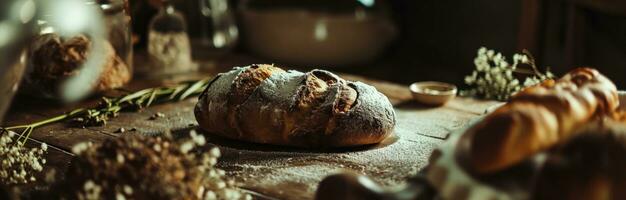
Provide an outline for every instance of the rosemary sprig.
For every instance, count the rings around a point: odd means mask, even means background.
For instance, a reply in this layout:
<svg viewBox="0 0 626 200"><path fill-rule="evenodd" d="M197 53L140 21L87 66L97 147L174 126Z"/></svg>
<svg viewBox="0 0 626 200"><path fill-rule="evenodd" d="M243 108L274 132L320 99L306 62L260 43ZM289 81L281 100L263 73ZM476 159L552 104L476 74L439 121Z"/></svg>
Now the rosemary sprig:
<svg viewBox="0 0 626 200"><path fill-rule="evenodd" d="M26 142L35 128L64 120L70 119L85 126L105 125L109 118L117 116L120 111L127 110L136 110L144 108L156 103L179 101L191 96L200 94L208 84L210 79L204 79L199 81L182 83L178 85L170 87L162 87L148 88L119 97L115 98L109 98L103 97L101 102L95 108L79 108L64 114L40 121L29 124L13 126L0 129L19 132L18 142L21 146Z"/></svg>

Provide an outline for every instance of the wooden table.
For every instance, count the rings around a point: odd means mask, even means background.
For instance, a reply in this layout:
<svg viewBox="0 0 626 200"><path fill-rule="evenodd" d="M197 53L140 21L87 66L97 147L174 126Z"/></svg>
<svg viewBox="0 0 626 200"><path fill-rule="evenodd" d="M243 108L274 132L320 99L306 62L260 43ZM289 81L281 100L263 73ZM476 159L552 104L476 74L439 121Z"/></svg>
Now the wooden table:
<svg viewBox="0 0 626 200"><path fill-rule="evenodd" d="M467 126L469 121L484 113L485 109L497 103L466 98L457 98L445 106L436 108L425 107L413 102L406 86L366 78L352 75L342 74L345 79L361 81L372 85L387 96L394 105L398 121L394 135L378 145L358 148L314 152L298 149L238 142L209 136L207 141L220 147L223 155L219 161L218 166L226 170L228 176L241 183L242 187L254 193L257 199L312 199L319 181L332 174L349 171L369 176L382 185L387 186L397 185L404 182L406 178L416 174L427 164L427 160L434 148L446 139L448 134L453 130ZM187 134L189 130L197 128L197 123L193 115L193 107L197 101L195 97L180 102L155 105L138 112L125 112L110 120L105 126L95 127L72 127L64 123L53 124L36 129L31 135L30 146L45 142L51 147L47 155L48 162L44 171L55 170L57 177L62 177L73 155L71 151L72 146L78 143L88 141L96 143L126 134L158 134L168 131L177 134ZM61 106L27 98L18 98L7 117L6 125L14 125L28 123L58 115L78 107L90 106L98 102L96 98L74 105ZM234 65L248 64L239 62L219 62L207 65L203 73L185 77L172 77L176 80L214 75L216 72L225 71ZM132 91L162 84L167 81L137 79L123 89ZM44 182L36 182L29 187L46 187ZM165 117L154 119L150 117L158 112L163 113ZM133 128L137 131L119 132L120 127L129 130Z"/></svg>

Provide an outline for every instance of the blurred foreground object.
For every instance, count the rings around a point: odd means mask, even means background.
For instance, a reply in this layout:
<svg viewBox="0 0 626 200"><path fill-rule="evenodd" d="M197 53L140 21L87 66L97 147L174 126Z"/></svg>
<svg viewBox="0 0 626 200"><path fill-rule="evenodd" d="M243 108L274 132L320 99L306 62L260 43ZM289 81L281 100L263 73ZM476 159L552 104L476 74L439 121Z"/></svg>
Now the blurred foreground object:
<svg viewBox="0 0 626 200"><path fill-rule="evenodd" d="M366 176L349 173L341 173L343 174L332 175L327 177L323 180L320 183L315 196L315 199L320 200L409 200L434 199L434 190L427 184L423 178L419 176L413 177L408 179L406 184L395 188L383 188Z"/></svg>
<svg viewBox="0 0 626 200"><path fill-rule="evenodd" d="M61 94L68 91L64 91L59 86L66 80L76 76L82 72L80 66L87 62L91 54L97 53L98 59L103 59L99 66L100 70L99 74L92 79L83 81L81 85L98 92L121 87L132 80L132 51L130 23L130 17L125 10L125 0L99 0L96 5L91 1L86 1L85 5L102 10L104 26L104 39L99 50L93 51L93 39L88 35L81 33L65 36L53 27L51 21L43 19L38 21L35 30L39 33L30 42L25 79L22 91L34 97L41 97L55 99L59 99ZM79 23L81 20L63 19L69 23Z"/></svg>
<svg viewBox="0 0 626 200"><path fill-rule="evenodd" d="M72 151L77 155L68 169L66 179L60 182L52 188L50 196L54 199L216 199L240 200L251 199L251 196L239 189L234 181L229 179L225 175L225 171L215 167L222 152L216 147L210 147L203 136L191 131L189 140L176 141L170 137L128 136L105 140L101 144L81 143L74 146Z"/></svg>
<svg viewBox="0 0 626 200"><path fill-rule="evenodd" d="M604 129L610 128L625 129L609 122L611 118L621 118L624 107L618 107L625 99L624 93L618 92L612 82L592 68L578 68L556 80L547 80L538 85L526 88L514 96L505 104L465 128L457 130L431 154L427 175L429 181L444 199L537 199L541 197L563 199L588 199L607 192L622 185L624 170L622 161L613 157L623 152L624 145L619 137L608 137L592 143L593 137L582 136L589 133L604 134ZM573 152L568 156L555 156L554 151L581 137L583 141L597 145L575 145L585 151ZM542 168L559 172L548 176L541 172ZM607 184L603 177L615 177L617 181ZM533 184L541 184L543 191L533 189ZM556 159L550 168L552 158Z"/></svg>
<svg viewBox="0 0 626 200"><path fill-rule="evenodd" d="M606 199L626 199L626 157L626 135L624 131L626 127L622 126L607 127L606 130L597 130L585 132L561 145L551 151L541 169L538 173L538 178L534 185L533 194L532 199L570 199L574 200L579 199L597 200Z"/></svg>
<svg viewBox="0 0 626 200"><path fill-rule="evenodd" d="M63 38L54 33L45 33L34 38L31 45L28 62L28 69L25 78L23 91L35 97L40 97L56 99L61 92L59 86L63 80L76 76L81 73L80 65L84 64L91 51L92 43L90 39L82 35L67 38ZM120 87L129 82L131 78L131 69L116 53L112 45L108 41L104 41L104 52L100 55L104 57L105 61L101 66L102 70L98 77L83 83L96 91L103 91Z"/></svg>
<svg viewBox="0 0 626 200"><path fill-rule="evenodd" d="M100 73L102 64L104 62L103 53L104 32L101 12L96 6L87 4L80 0L62 0L54 1L32 0L8 0L0 2L0 101L0 124L3 120L3 116L6 111L17 88L25 67L26 59L24 53L32 37L40 34L36 27L43 22L47 22L50 27L49 31L53 31L64 37L71 37L81 34L89 37L93 42L91 47L92 52L79 67L82 71L75 76L62 81L59 85L59 95L63 101L75 101L87 95L92 89L86 82L96 79Z"/></svg>
<svg viewBox="0 0 626 200"><path fill-rule="evenodd" d="M279 62L302 65L326 65L333 66L365 63L374 59L381 54L397 35L397 28L390 16L390 9L385 1L364 0L358 1L291 1L243 0L238 10L242 23L243 35L246 47L254 53Z"/></svg>
<svg viewBox="0 0 626 200"><path fill-rule="evenodd" d="M42 143L40 147L36 147L32 148L24 147L20 140L23 137L17 133L0 128L0 159L2 159L2 164L0 168L0 185L17 185L37 181L35 176L42 171L46 163L46 160L44 156L47 152L48 147L46 143Z"/></svg>

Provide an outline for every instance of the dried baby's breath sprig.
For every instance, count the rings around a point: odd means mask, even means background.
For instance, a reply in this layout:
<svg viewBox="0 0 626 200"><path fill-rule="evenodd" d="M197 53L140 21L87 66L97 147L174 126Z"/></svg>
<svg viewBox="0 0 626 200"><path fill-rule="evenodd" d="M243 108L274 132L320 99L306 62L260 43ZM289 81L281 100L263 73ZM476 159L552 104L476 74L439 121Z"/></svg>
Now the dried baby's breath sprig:
<svg viewBox="0 0 626 200"><path fill-rule="evenodd" d="M140 109L151 105L158 102L177 101L182 100L190 96L200 94L209 83L209 79L199 80L201 81L183 83L172 87L165 87L149 88L132 93L121 97L110 99L105 97L97 107L89 109L82 108L57 116L30 124L13 126L4 128L0 127L0 179L1 183L10 184L25 183L36 180L32 173L41 171L46 161L42 156L47 150L47 145L43 142L40 148L26 148L24 145L28 140L33 130L38 127L68 119L72 119L85 125L98 125L105 124L110 117L114 117L121 111L127 109Z"/></svg>
<svg viewBox="0 0 626 200"><path fill-rule="evenodd" d="M69 178L52 189L54 197L73 199L221 199L244 200L251 199L250 195L241 190L234 181L227 178L224 170L217 168L216 165L221 154L217 147L210 147L203 136L192 131L189 139L175 140L170 137L128 136L107 140L100 144L84 143L74 148L77 158L67 172Z"/></svg>
<svg viewBox="0 0 626 200"><path fill-rule="evenodd" d="M104 125L110 117L115 117L121 111L125 110L140 109L148 107L154 103L173 101L179 101L185 99L190 96L200 94L208 84L210 79L204 79L197 81L184 83L170 87L164 87L148 88L119 97L115 98L108 98L104 97L100 103L94 108L89 109L83 108L76 109L70 112L54 117L30 124L7 127L4 129L19 132L19 136L17 140L22 144L26 142L35 128L45 125L68 119L73 119L73 121L85 126Z"/></svg>
<svg viewBox="0 0 626 200"><path fill-rule="evenodd" d="M472 74L465 77L465 83L471 88L461 91L461 95L468 96L475 96L503 101L508 99L511 96L523 88L539 83L544 80L553 78L555 76L547 69L545 73L540 71L536 66L534 59L530 53L525 50L520 54L513 54L513 63L510 63L501 53L482 47L478 50L477 56L474 60L475 69ZM518 78L521 76L526 78L522 84ZM529 66L530 69L523 68L520 66Z"/></svg>
<svg viewBox="0 0 626 200"><path fill-rule="evenodd" d="M43 142L40 147L27 148L18 142L16 133L5 129L0 129L0 184L21 184L36 180L34 173L42 171L46 161L43 156L47 151L47 145Z"/></svg>

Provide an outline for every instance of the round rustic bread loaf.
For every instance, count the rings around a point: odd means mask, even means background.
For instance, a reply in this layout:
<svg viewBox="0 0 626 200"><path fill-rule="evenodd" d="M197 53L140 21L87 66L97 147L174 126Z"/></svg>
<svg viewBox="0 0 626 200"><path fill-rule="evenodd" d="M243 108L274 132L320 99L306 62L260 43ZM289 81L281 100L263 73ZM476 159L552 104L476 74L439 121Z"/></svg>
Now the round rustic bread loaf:
<svg viewBox="0 0 626 200"><path fill-rule="evenodd" d="M335 147L354 146L378 143L391 134L396 122L393 107L387 98L373 87L360 82L346 81L327 71L315 70L305 73L291 70L285 71L272 65L252 65L244 67L235 67L231 71L219 74L214 78L200 97L195 109L195 116L201 128L210 133L233 139L259 143L304 147Z"/></svg>

